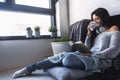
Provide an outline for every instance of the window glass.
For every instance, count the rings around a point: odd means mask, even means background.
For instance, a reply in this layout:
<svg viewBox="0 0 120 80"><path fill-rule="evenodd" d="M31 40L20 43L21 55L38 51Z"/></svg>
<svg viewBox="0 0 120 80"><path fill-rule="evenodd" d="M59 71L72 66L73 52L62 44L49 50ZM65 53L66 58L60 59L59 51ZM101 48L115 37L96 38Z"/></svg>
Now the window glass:
<svg viewBox="0 0 120 80"><path fill-rule="evenodd" d="M0 2L5 2L5 0L0 0Z"/></svg>
<svg viewBox="0 0 120 80"><path fill-rule="evenodd" d="M15 0L15 3L18 4L26 5L31 6L38 7L49 8L49 0Z"/></svg>
<svg viewBox="0 0 120 80"><path fill-rule="evenodd" d="M33 31L33 35L34 33L34 27L38 25L39 27L40 25L40 31L41 33L39 34L44 35L50 35L50 31L49 33L48 29L51 24L51 16L47 15L33 14L24 13L20 12L22 13L18 12L20 13L16 12L4 11L0 11L0 22L1 20L0 25L0 36L25 36L26 34L26 29L27 27L31 27Z"/></svg>

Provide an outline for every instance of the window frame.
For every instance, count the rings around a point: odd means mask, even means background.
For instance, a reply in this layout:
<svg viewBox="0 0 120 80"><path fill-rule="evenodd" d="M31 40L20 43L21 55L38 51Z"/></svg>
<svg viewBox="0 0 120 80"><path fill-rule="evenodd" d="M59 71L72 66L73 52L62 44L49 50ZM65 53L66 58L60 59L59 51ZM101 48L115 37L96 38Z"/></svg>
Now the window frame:
<svg viewBox="0 0 120 80"><path fill-rule="evenodd" d="M2 3L4 2L0 2L0 10L5 10L9 11L10 9L10 11L19 12L31 13L38 14L50 15L51 17L51 26L56 26L56 18L55 7L55 2L56 4L57 0L49 0L50 2L49 1L50 6L49 10L48 8L44 8L31 6L23 5L19 4L15 4L15 0L6 0L6 2ZM0 40L17 40L32 39L38 39L40 38L33 38L35 37L30 38L26 38L26 36L0 36ZM42 38L50 38L50 35L43 35L45 36L41 36L40 39Z"/></svg>

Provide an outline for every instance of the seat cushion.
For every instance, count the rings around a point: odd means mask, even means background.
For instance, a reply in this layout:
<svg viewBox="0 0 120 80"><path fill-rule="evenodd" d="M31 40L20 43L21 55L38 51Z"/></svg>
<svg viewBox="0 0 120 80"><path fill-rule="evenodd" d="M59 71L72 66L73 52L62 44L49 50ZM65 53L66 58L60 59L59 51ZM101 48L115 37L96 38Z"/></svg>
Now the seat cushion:
<svg viewBox="0 0 120 80"><path fill-rule="evenodd" d="M119 54L115 59L114 57L113 61L112 65L113 63L112 67L113 65L115 69L119 71L120 71L120 52Z"/></svg>
<svg viewBox="0 0 120 80"><path fill-rule="evenodd" d="M48 69L47 72L51 75L58 80L73 80L80 79L93 74L93 72L86 72L79 69L72 69L64 67L53 67L55 68Z"/></svg>

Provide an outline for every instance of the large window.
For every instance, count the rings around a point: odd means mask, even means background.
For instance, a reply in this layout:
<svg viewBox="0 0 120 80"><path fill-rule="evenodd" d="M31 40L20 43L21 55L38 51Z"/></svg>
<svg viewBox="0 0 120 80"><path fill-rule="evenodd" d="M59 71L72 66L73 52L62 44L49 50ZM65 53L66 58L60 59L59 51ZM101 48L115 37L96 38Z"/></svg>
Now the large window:
<svg viewBox="0 0 120 80"><path fill-rule="evenodd" d="M48 28L51 24L50 18L52 18L48 15L44 15L34 14L23 13L19 12L18 14L18 12L4 11L0 11L0 22L1 20L0 27L0 36L22 36L26 35L26 29L27 27L31 27L34 32L34 29L35 26L40 26L41 35L50 35L49 31L48 33ZM33 35L34 33L33 31Z"/></svg>
<svg viewBox="0 0 120 80"><path fill-rule="evenodd" d="M26 36L26 29L27 27L31 27L33 31L33 36L34 34L34 27L36 26L40 26L40 35L44 36L52 34L48 31L49 26L56 26L55 17L55 1L53 0L0 0L0 39L2 39L2 37L14 38L13 35L14 36L18 36L16 37L15 38L19 38L24 36Z"/></svg>
<svg viewBox="0 0 120 80"><path fill-rule="evenodd" d="M16 0L15 3L18 4L25 5L38 7L49 8L49 0Z"/></svg>
<svg viewBox="0 0 120 80"><path fill-rule="evenodd" d="M0 2L5 2L5 0L0 0Z"/></svg>

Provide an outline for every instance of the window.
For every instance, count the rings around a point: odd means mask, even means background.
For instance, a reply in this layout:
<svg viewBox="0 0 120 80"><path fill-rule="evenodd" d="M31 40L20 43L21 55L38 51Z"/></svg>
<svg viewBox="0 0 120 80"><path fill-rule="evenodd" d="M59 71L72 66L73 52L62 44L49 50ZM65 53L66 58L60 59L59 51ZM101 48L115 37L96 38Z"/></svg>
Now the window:
<svg viewBox="0 0 120 80"><path fill-rule="evenodd" d="M5 2L5 0L0 0L0 2Z"/></svg>
<svg viewBox="0 0 120 80"><path fill-rule="evenodd" d="M27 27L31 27L33 31L33 36L34 34L34 27L36 26L40 26L40 33L42 36L46 36L51 34L48 30L49 26L54 26L52 25L56 26L55 15L55 1L53 0L0 0L1 3L2 1L8 4L0 4L0 22L1 20L0 27L0 39L2 39L2 37L14 38L14 36L17 36L19 38L23 36L26 36L26 29Z"/></svg>
<svg viewBox="0 0 120 80"><path fill-rule="evenodd" d="M41 35L50 35L50 32L48 32L48 28L51 24L50 18L52 17L48 15L33 14L23 13L21 12L17 13L19 12L4 11L0 11L0 21L2 21L0 24L1 27L0 32L0 36L22 36L26 35L26 29L27 27L31 27L34 32L34 29L35 26L40 26ZM33 31L33 35L34 33Z"/></svg>
<svg viewBox="0 0 120 80"><path fill-rule="evenodd" d="M16 5L17 4L20 4L25 5L38 7L49 8L49 0L15 0Z"/></svg>

